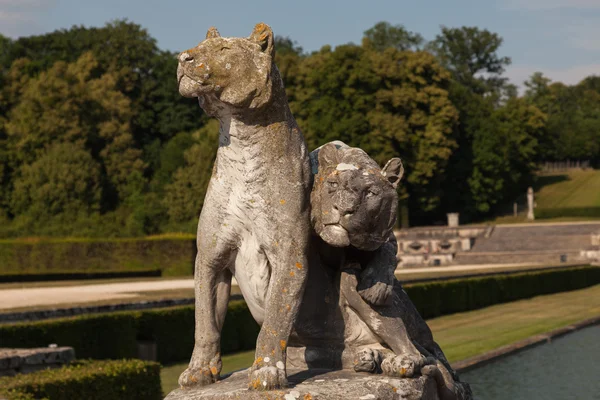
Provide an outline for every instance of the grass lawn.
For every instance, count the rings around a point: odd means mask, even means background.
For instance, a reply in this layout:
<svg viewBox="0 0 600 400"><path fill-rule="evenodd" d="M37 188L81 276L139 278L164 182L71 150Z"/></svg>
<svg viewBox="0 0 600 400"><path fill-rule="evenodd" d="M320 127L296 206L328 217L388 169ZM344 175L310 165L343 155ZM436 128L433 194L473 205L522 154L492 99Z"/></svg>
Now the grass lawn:
<svg viewBox="0 0 600 400"><path fill-rule="evenodd" d="M575 170L560 174L546 175L540 175L538 178L536 202L538 208L557 208L580 207L600 206L600 170Z"/></svg>
<svg viewBox="0 0 600 400"><path fill-rule="evenodd" d="M537 297L494 306L474 311L450 315L433 319L427 321L433 332L436 340L451 362L459 361L535 335L543 333L600 315L600 284L586 289ZM223 373L248 367L253 363L254 351L223 356ZM163 389L165 394L176 388L178 375L187 367L187 362L163 368L161 374Z"/></svg>
<svg viewBox="0 0 600 400"><path fill-rule="evenodd" d="M600 170L573 170L563 172L540 174L534 187L535 193L535 199L538 209L571 208L600 207ZM506 214L484 222L499 223L521 223L526 222L526 196L524 192L516 201L519 205L519 215L514 217L511 210L506 210ZM560 217L551 219L537 220L535 222L560 222L589 220L594 218L576 217Z"/></svg>

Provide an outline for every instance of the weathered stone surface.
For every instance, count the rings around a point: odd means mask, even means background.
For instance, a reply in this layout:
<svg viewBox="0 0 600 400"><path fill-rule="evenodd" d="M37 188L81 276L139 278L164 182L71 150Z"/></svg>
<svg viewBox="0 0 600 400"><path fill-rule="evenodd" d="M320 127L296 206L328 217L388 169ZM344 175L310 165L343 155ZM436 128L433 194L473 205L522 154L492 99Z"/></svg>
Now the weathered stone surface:
<svg viewBox="0 0 600 400"><path fill-rule="evenodd" d="M204 41L180 54L177 74L180 94L186 97L196 97L206 113L220 120L219 148L198 224L197 246L198 250L195 267L196 307L195 346L188 369L179 378L183 386L207 385L218 379L221 367L220 350L220 334L229 300L231 281L234 275L253 316L262 326L257 342L257 354L250 380L261 390L257 382L267 382L266 389L285 387L285 370L276 366L283 364L290 333L300 305L307 277L310 234L310 197L311 176L308 152L304 138L289 108L282 80L274 61L274 36L270 27L263 23L258 23L248 38L224 38L213 28L209 29Z"/></svg>
<svg viewBox="0 0 600 400"><path fill-rule="evenodd" d="M391 378L386 376L352 372L346 370L336 371L316 370L299 372L292 370L288 371L288 379L291 386L287 389L264 392L250 391L246 388L248 371L244 370L235 373L223 380L209 386L186 389L178 389L170 393L165 400L219 400L223 399L264 400L355 400L438 400L435 379L425 376L408 379Z"/></svg>
<svg viewBox="0 0 600 400"><path fill-rule="evenodd" d="M17 349L0 348L0 376L11 376L20 373L28 373L47 368L59 367L72 361L75 357L74 349L70 347L47 347L49 348Z"/></svg>
<svg viewBox="0 0 600 400"><path fill-rule="evenodd" d="M393 230L397 217L398 194L396 190L405 170L399 157L390 159L382 168L362 150L337 142L324 145L308 155L304 139L290 111L281 79L274 63L274 36L270 28L261 22L247 38L222 38L215 28L210 28L203 43L180 54L177 76L181 95L196 98L206 113L220 120L219 150L199 221L195 270L196 304L195 346L189 366L178 379L183 389L168 398L270 398L265 392L287 388L286 363L302 370L345 368L313 394L304 386L323 383L316 380L307 382L291 380L293 391L270 392L277 398L369 398L437 399L437 384L444 400L470 399L465 392L427 326L395 278L397 245ZM221 365L219 343L233 275L253 316L262 327L257 342L255 360L249 373L237 374L218 384ZM371 375L360 378L350 371L383 372L388 378ZM417 377L425 373L436 378Z"/></svg>

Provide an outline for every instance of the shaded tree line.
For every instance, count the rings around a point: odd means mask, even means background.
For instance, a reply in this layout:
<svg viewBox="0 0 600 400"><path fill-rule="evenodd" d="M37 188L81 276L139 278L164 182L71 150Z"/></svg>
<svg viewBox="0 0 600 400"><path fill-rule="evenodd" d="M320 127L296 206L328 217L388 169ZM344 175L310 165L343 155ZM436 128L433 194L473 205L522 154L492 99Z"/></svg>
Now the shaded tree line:
<svg viewBox="0 0 600 400"><path fill-rule="evenodd" d="M0 236L47 235L103 236L133 236L174 231L193 232L211 172L218 141L218 123L205 117L195 101L179 96L175 76L176 53L160 50L146 30L129 21L116 21L99 28L78 27L15 40L0 37ZM574 86L551 82L538 72L529 79L522 97L502 74L511 59L499 55L502 37L476 27L444 28L431 42L403 27L381 22L365 32L361 45L324 46L310 55L289 38L276 38L276 60L284 80L290 104L311 149L336 139L361 147L380 163L394 156L402 156L408 173L401 189L402 218L413 225L441 220L446 212L460 211L465 219L474 220L492 212L497 205L511 200L532 182L539 161L600 158L600 77L590 77Z"/></svg>

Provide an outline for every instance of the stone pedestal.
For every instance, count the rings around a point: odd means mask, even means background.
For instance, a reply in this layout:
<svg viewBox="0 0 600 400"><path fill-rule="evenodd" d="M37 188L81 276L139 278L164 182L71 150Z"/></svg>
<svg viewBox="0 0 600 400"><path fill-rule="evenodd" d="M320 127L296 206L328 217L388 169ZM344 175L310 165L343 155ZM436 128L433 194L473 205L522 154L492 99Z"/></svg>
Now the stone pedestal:
<svg viewBox="0 0 600 400"><path fill-rule="evenodd" d="M447 216L448 223L448 227L450 227L455 228L459 226L459 213L448 213Z"/></svg>
<svg viewBox="0 0 600 400"><path fill-rule="evenodd" d="M248 373L246 369L235 373L212 385L190 389L178 389L170 393L164 400L209 400L232 399L255 400L261 399L302 400L425 400L438 400L437 387L435 381L432 377L422 376L411 379L400 379L376 374L358 373L348 370L334 371L320 370L300 371L288 370L289 387L285 390L265 392L250 391L246 389Z"/></svg>

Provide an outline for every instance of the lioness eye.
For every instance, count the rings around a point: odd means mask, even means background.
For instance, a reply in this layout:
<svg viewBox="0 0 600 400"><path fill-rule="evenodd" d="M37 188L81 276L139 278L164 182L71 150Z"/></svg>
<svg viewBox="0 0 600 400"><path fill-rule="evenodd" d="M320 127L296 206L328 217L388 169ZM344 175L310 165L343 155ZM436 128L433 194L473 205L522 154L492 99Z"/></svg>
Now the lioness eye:
<svg viewBox="0 0 600 400"><path fill-rule="evenodd" d="M379 194L378 191L374 190L371 190L371 189L367 191L367 195L365 196L370 197L375 196Z"/></svg>

